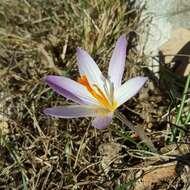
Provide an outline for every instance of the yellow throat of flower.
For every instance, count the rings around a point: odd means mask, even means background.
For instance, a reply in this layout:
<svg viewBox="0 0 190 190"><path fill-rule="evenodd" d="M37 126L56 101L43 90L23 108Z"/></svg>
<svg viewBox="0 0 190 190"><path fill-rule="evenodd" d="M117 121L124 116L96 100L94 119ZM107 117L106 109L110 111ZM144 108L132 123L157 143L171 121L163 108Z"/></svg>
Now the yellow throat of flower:
<svg viewBox="0 0 190 190"><path fill-rule="evenodd" d="M80 77L82 78L79 78L78 82L87 88L88 92L94 97L96 98L96 99L100 104L101 105L107 109L112 112L116 109L117 105L118 104L114 101L115 102L111 103L110 102L99 87L95 84L92 85L94 86L90 86L90 84L86 76L87 75L83 75L83 76Z"/></svg>

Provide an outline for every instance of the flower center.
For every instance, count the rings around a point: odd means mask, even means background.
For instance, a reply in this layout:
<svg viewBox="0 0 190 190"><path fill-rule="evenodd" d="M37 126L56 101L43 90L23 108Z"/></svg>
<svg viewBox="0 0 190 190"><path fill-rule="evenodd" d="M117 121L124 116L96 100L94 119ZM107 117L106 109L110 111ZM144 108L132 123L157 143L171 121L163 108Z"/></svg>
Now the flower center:
<svg viewBox="0 0 190 190"><path fill-rule="evenodd" d="M94 97L95 97L98 102L104 107L108 109L110 111L114 111L116 109L117 105L117 103L116 102L110 103L110 102L104 94L102 90L95 84L92 85L94 86L91 86L86 76L87 75L83 75L83 76L80 77L82 78L79 78L78 82L87 88L88 92Z"/></svg>

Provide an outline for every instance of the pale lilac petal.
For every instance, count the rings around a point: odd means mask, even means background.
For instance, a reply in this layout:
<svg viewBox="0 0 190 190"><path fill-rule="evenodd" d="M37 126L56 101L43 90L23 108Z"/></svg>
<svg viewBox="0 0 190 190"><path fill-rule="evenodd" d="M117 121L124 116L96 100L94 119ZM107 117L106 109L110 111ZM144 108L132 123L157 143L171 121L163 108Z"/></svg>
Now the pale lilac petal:
<svg viewBox="0 0 190 190"><path fill-rule="evenodd" d="M97 113L97 108L91 106L83 105L71 105L67 106L63 106L50 108L46 108L44 111L45 114L48 115L57 117L62 118L72 118L89 117L96 117Z"/></svg>
<svg viewBox="0 0 190 190"><path fill-rule="evenodd" d="M111 59L109 64L108 75L110 78L111 82L115 83L114 84L114 87L117 88L120 86L121 86L122 77L124 72L125 66L126 53L126 49L127 43L125 35L122 35L117 41L116 45L113 52Z"/></svg>
<svg viewBox="0 0 190 190"><path fill-rule="evenodd" d="M97 116L92 122L92 126L93 126L98 129L103 129L107 127L108 127L112 120L113 114L110 114L106 116Z"/></svg>
<svg viewBox="0 0 190 190"><path fill-rule="evenodd" d="M98 105L98 103L94 97L90 94L84 86L68 78L61 76L48 76L44 78L47 83L54 91L63 96L77 103L82 104L91 104Z"/></svg>
<svg viewBox="0 0 190 190"><path fill-rule="evenodd" d="M116 90L115 94L115 98L118 104L118 106L119 106L124 103L132 97L135 96L145 83L146 82L148 78L146 77L136 77L134 78L133 78L127 81L121 86Z"/></svg>
<svg viewBox="0 0 190 190"><path fill-rule="evenodd" d="M77 61L79 69L80 74L81 76L86 75L86 76L92 86L94 84L98 85L103 91L103 86L104 84L102 79L104 78L99 68L95 62L87 52L80 48L77 48Z"/></svg>

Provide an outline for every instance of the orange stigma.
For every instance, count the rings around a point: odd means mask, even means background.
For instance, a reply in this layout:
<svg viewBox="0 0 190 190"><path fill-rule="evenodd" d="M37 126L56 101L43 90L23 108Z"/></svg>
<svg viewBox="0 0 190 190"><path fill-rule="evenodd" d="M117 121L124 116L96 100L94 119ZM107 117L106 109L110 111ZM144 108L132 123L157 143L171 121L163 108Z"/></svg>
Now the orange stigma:
<svg viewBox="0 0 190 190"><path fill-rule="evenodd" d="M100 104L111 111L113 111L114 110L116 106L111 104L110 103L100 88L95 84L92 86L94 87L90 86L90 85L88 80L86 76L87 75L83 75L83 76L80 77L82 78L79 78L78 82L87 88L87 89L91 95L97 99Z"/></svg>

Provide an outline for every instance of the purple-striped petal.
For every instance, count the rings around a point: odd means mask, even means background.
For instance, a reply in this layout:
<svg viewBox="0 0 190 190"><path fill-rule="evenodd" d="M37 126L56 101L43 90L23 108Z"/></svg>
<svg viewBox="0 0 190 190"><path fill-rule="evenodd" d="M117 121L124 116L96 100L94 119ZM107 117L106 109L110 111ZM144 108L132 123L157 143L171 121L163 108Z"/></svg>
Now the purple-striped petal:
<svg viewBox="0 0 190 190"><path fill-rule="evenodd" d="M92 126L93 126L98 129L103 129L107 127L108 127L112 120L113 114L110 114L106 116L97 116L92 122Z"/></svg>
<svg viewBox="0 0 190 190"><path fill-rule="evenodd" d="M126 49L127 43L125 35L122 35L117 41L116 45L113 52L111 59L109 64L108 75L110 78L111 82L113 82L115 88L119 88L117 87L121 86L122 77L124 72L125 66L126 53Z"/></svg>
<svg viewBox="0 0 190 190"><path fill-rule="evenodd" d="M96 117L97 113L97 108L91 106L85 105L72 105L68 106L63 106L50 108L46 108L44 111L45 114L48 115L57 117L62 118L72 118L89 117Z"/></svg>
<svg viewBox="0 0 190 190"><path fill-rule="evenodd" d="M82 104L90 104L97 105L98 103L94 97L90 94L84 86L68 78L61 76L50 76L52 75L45 77L45 80L50 87L56 92L61 95L77 103Z"/></svg>
<svg viewBox="0 0 190 190"><path fill-rule="evenodd" d="M87 52L80 48L77 48L77 62L79 69L79 71L81 76L86 75L86 76L92 86L94 84L98 85L103 91L103 84L104 86L103 79L104 78L99 68L95 62Z"/></svg>
<svg viewBox="0 0 190 190"><path fill-rule="evenodd" d="M146 82L148 78L146 77L136 77L134 78L133 78L127 81L121 86L116 90L115 94L115 98L118 104L118 106L119 106L124 103L132 97L135 96L145 83Z"/></svg>

